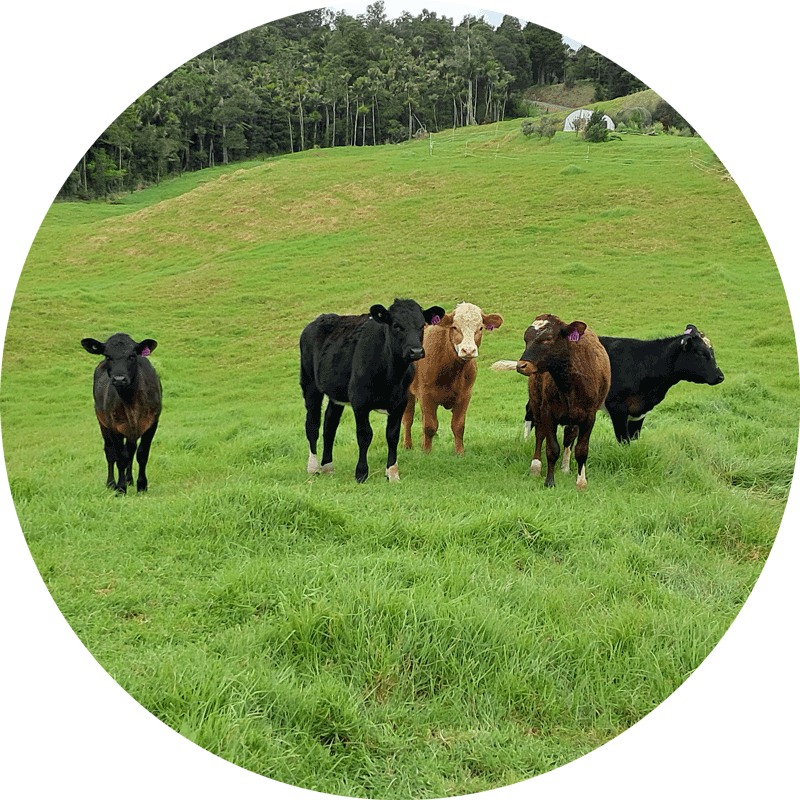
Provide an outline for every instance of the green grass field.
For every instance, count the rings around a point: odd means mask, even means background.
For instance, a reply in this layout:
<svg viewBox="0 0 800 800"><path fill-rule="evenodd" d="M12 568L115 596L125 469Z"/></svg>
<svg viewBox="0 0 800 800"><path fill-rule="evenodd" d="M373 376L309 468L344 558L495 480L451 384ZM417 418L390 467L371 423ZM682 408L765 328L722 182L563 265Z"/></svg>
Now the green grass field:
<svg viewBox="0 0 800 800"><path fill-rule="evenodd" d="M797 451L798 366L790 316L780 277L758 224L736 185L695 169L691 158L712 156L700 139L632 136L590 147L570 133L546 143L522 138L517 121L398 146L315 151L188 176L114 203L53 205L34 243L12 304L4 353L0 407L8 476L23 532L46 584L71 627L111 676L155 716L207 750L259 774L308 789L360 797L415 798L464 794L517 782L570 762L633 725L685 682L726 631L755 584L781 522ZM354 313L399 296L449 308L466 299L506 318L483 342L462 459L454 456L446 411L431 455L401 450L399 485L384 480L383 418L375 415L370 478L364 486L352 479L357 455L352 414L345 412L335 448L336 473L308 478L296 344L302 327L320 312ZM599 418L590 445L587 493L576 493L573 476L558 475L552 492L528 474L532 443L521 440L526 380L487 369L494 360L519 356L525 327L543 311L584 321L598 333L646 338L679 334L691 322L709 336L726 379L719 387L680 384L647 419L640 442L619 447L606 417ZM152 358L164 381L164 411L148 468L150 492L118 497L104 488L105 464L91 397L92 358L78 344L83 337L105 338L116 331L159 340Z"/></svg>

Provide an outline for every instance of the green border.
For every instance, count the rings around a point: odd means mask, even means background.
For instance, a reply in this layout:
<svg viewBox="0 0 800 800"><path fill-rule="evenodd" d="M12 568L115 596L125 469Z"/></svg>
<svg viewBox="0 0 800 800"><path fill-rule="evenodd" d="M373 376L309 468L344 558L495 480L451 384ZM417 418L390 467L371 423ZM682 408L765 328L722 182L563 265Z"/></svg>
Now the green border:
<svg viewBox="0 0 800 800"><path fill-rule="evenodd" d="M219 41L267 20L308 8L314 0L240 0L232 4L140 0L134 9L76 0L46 10L34 4L5 12L5 123L2 129L6 197L5 256L0 274L0 309L6 318L21 265L47 207L83 151L125 106L171 69ZM5 712L4 784L24 797L80 791L87 796L193 795L203 797L228 793L298 799L314 794L262 779L210 755L176 735L130 699L95 662L72 633L48 595L24 545L5 480L0 485L5 642L3 665ZM767 785L773 795L790 784L796 732L792 711L797 707L794 675L798 649L793 631L796 605L790 574L798 560L798 499L792 494L780 536L757 587L733 627L693 677L662 706L628 732L588 756L538 779L499 791L509 800L540 790L571 796L640 793L656 797L719 795L747 798ZM790 260L790 215L796 216L795 99L789 92L789 11L774 1L759 4L757 19L726 6L724 16L682 0L658 8L627 0L611 4L580 0L535 10L521 0L485 0L481 5L497 6L586 42L630 70L671 102L703 135L730 170L759 218L779 265L791 301L800 293L800 276Z"/></svg>

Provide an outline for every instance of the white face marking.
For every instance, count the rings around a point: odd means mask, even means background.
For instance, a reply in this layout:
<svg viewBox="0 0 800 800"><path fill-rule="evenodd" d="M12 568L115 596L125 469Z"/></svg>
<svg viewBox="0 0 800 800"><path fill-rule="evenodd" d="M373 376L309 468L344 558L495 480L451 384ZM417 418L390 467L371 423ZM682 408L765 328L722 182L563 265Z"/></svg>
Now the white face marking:
<svg viewBox="0 0 800 800"><path fill-rule="evenodd" d="M474 338L483 325L483 314L479 307L470 303L459 303L453 313L453 325L459 328L462 334L462 341L454 346L458 357L464 359L477 357L478 347Z"/></svg>
<svg viewBox="0 0 800 800"><path fill-rule="evenodd" d="M702 339L705 344L710 348L712 348L711 342L710 341L707 337L703 336L702 335Z"/></svg>
<svg viewBox="0 0 800 800"><path fill-rule="evenodd" d="M530 327L533 327L537 331L541 330L541 329L549 324L548 320L537 319L532 322Z"/></svg>

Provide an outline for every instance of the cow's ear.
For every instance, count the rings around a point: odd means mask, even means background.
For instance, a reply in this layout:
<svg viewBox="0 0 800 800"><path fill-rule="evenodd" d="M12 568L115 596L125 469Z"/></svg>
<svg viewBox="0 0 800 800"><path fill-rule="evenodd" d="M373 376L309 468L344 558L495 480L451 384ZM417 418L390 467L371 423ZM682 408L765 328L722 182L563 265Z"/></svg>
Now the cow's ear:
<svg viewBox="0 0 800 800"><path fill-rule="evenodd" d="M81 344L85 350L91 354L98 355L104 355L104 344L93 338L85 338L81 340Z"/></svg>
<svg viewBox="0 0 800 800"><path fill-rule="evenodd" d="M157 341L153 339L146 339L136 344L135 350L138 355L147 355L154 350L157 346Z"/></svg>
<svg viewBox="0 0 800 800"><path fill-rule="evenodd" d="M492 330L495 328L499 328L503 323L503 317L499 314L482 314L482 320L486 330Z"/></svg>
<svg viewBox="0 0 800 800"><path fill-rule="evenodd" d="M567 325L562 328L562 335L572 342L577 342L585 332L587 328L586 324L581 321L574 321L568 325Z"/></svg>
<svg viewBox="0 0 800 800"><path fill-rule="evenodd" d="M444 308L437 306L432 306L422 312L426 323L431 324L437 324L433 321L435 317L439 317L440 320L445 317L446 312L445 312Z"/></svg>
<svg viewBox="0 0 800 800"><path fill-rule="evenodd" d="M371 306L369 312L371 318L377 322L384 324L390 324L390 318L388 310L382 304L376 304Z"/></svg>
<svg viewBox="0 0 800 800"><path fill-rule="evenodd" d="M435 325L442 327L449 327L453 325L454 321L454 314L446 314L440 318L438 315L434 315L430 324Z"/></svg>

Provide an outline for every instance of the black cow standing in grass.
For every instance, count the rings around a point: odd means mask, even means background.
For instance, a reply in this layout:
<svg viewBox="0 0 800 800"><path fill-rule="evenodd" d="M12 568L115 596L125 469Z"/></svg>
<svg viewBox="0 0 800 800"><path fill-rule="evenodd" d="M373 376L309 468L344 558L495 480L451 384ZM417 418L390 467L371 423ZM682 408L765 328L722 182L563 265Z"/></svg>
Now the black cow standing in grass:
<svg viewBox="0 0 800 800"><path fill-rule="evenodd" d="M655 340L643 340L604 336L599 337L609 356L611 367L611 385L604 407L611 419L618 442L627 442L638 438L646 414L662 401L670 388L681 381L717 385L724 380L724 375L717 365L710 341L693 325L688 325L683 333L678 336Z"/></svg>
<svg viewBox="0 0 800 800"><path fill-rule="evenodd" d="M688 325L683 333L677 336L654 340L649 340L604 336L598 338L608 353L611 365L611 386L603 407L610 416L617 440L623 444L638 438L646 414L662 401L671 387L682 381L713 385L723 382L724 375L717 365L711 343L694 325ZM534 415L528 402L525 417L525 439L534 423ZM496 362L496 369L507 368L512 362Z"/></svg>
<svg viewBox="0 0 800 800"><path fill-rule="evenodd" d="M162 390L159 378L154 368L145 356L156 348L157 342L150 338L137 343L127 334L119 333L112 336L104 343L88 337L80 343L91 354L103 356L104 360L95 369L93 387L95 410L100 425L108 468L107 486L115 488L118 493L126 493L128 484L133 484L132 463L135 454L139 465L136 487L138 492L147 491L146 467L153 437L157 428L162 406ZM114 464L118 468L118 480L114 476Z"/></svg>
<svg viewBox="0 0 800 800"><path fill-rule="evenodd" d="M386 436L388 447L386 477L391 481L398 481L397 452L402 416L408 399L408 388L414 376L414 362L424 357L422 342L424 325L445 314L444 308L434 306L424 311L414 300L396 299L388 309L379 304L372 305L369 314L345 316L322 314L305 327L299 340L301 361L300 382L306 406L306 433L310 450L307 468L309 474L333 471L332 448L344 405L351 405L355 416L359 457L354 476L360 484L368 477L367 453L373 434L369 421L369 412L375 410L387 413ZM316 456L323 396L328 397L323 429L323 449L321 465Z"/></svg>

